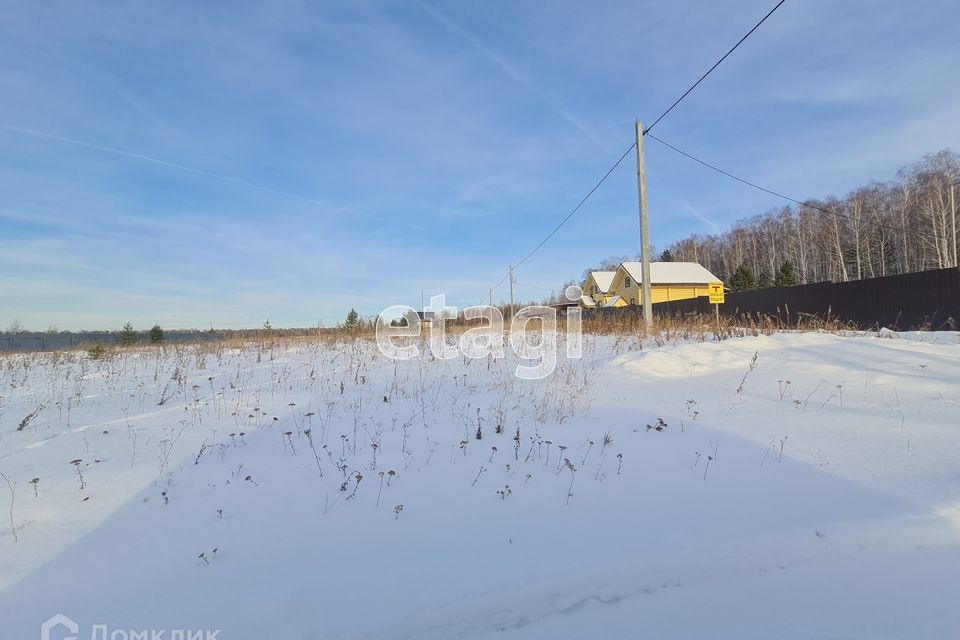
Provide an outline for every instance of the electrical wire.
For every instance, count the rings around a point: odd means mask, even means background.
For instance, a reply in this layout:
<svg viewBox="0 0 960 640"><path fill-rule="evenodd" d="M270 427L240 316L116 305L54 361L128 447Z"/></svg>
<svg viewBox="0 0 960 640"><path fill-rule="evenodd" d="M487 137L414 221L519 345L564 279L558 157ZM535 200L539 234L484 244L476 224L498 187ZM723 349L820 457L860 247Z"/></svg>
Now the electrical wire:
<svg viewBox="0 0 960 640"><path fill-rule="evenodd" d="M709 69L692 85L665 111L650 125L644 129L643 134L647 133L676 107L708 76L729 56L781 6L783 5L786 0L780 0L777 4L758 22Z"/></svg>
<svg viewBox="0 0 960 640"><path fill-rule="evenodd" d="M780 1L715 63L668 108L655 119L653 123L644 129L643 133L646 134L676 107L705 79L751 35L775 12L787 1L779 0ZM563 227L591 196L635 147L637 143L633 143L614 164L599 181L576 206L561 221L553 230L522 259L512 266L517 267L521 265L531 257ZM494 288L499 287L508 276L504 276Z"/></svg>
<svg viewBox="0 0 960 640"><path fill-rule="evenodd" d="M750 187L798 205L805 207L839 218L847 219L861 224L870 225L880 228L885 228L900 233L905 230L895 226L873 221L860 219L799 200L778 192L761 186L755 183L737 176L686 152L652 134L647 134L647 136L677 153L714 171ZM947 239L943 236L916 231L914 235L939 240Z"/></svg>
<svg viewBox="0 0 960 640"><path fill-rule="evenodd" d="M531 285L523 283L517 282L515 280L515 285L529 288L553 292L558 290L555 288L549 288L535 285Z"/></svg>
<svg viewBox="0 0 960 640"><path fill-rule="evenodd" d="M624 152L582 199L578 203L560 222L552 231L518 262L513 265L514 268L520 266L531 257L543 246L570 220L622 162L635 147L637 143L633 142ZM491 289L495 290L499 288L509 276L509 272Z"/></svg>
<svg viewBox="0 0 960 640"><path fill-rule="evenodd" d="M522 259L512 266L517 267L523 264L527 260L559 231L605 181L635 147L637 143L633 142L595 185L547 236Z"/></svg>

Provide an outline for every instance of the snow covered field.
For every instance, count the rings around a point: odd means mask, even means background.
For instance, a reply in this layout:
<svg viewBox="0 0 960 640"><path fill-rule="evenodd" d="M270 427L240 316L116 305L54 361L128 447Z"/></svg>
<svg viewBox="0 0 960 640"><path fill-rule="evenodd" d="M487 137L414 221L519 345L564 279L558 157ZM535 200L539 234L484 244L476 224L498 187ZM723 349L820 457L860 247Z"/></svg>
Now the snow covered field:
<svg viewBox="0 0 960 640"><path fill-rule="evenodd" d="M677 344L588 335L583 360L565 361L549 379L528 381L513 377L514 361L388 361L368 342L336 345L306 342L238 350L206 346L144 350L99 361L72 354L0 358L0 468L15 490L0 479L0 639L38 638L41 623L59 612L78 622L83 640L97 624L120 630L220 629L219 640L361 638L958 638L960 628L960 335L954 333L851 336L803 333Z"/></svg>

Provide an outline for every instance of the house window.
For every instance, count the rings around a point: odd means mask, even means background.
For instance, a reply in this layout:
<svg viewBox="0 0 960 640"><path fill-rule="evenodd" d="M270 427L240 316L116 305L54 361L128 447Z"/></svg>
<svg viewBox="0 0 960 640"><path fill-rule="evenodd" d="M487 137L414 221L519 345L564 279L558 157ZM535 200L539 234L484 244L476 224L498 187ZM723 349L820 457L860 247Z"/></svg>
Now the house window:
<svg viewBox="0 0 960 640"><path fill-rule="evenodd" d="M630 303L631 305L635 305L636 303L636 299L634 298L630 298Z"/></svg>
<svg viewBox="0 0 960 640"><path fill-rule="evenodd" d="M625 277L624 283L625 281L625 287L629 288L631 285L631 281L630 277Z"/></svg>

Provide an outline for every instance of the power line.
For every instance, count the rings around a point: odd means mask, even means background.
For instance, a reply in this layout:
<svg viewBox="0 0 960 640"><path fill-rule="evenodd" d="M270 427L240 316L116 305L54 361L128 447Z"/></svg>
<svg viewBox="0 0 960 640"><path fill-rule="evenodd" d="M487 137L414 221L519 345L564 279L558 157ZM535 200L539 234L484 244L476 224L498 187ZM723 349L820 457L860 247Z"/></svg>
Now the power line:
<svg viewBox="0 0 960 640"><path fill-rule="evenodd" d="M555 228L533 249L522 259L513 266L518 267L527 260L548 241L553 237L593 194L603 183L635 147L633 142L604 175Z"/></svg>
<svg viewBox="0 0 960 640"><path fill-rule="evenodd" d="M579 210L594 193L606 180L634 148L636 143L632 143L625 151L569 213L565 216L555 228L527 254L518 262L514 266L514 268L521 265L531 257L555 235ZM496 290L509 278L509 273L503 276L497 284L492 287L492 291Z"/></svg>
<svg viewBox="0 0 960 640"><path fill-rule="evenodd" d="M880 228L885 228L899 233L905 230L891 225L873 221L858 219L848 215L837 212L802 201L764 187L735 175L690 154L651 134L646 134L652 139L681 155L710 169L727 177L753 188L801 206L809 208L835 217L847 219L862 224L870 225ZM947 239L943 236L916 231L914 235L940 240Z"/></svg>
<svg viewBox="0 0 960 640"><path fill-rule="evenodd" d="M795 203L803 206L805 203L771 190L765 188L723 170L684 151L651 134L648 134L650 138L680 154L696 162L728 177L754 188Z"/></svg>
<svg viewBox="0 0 960 640"><path fill-rule="evenodd" d="M689 88L665 111L649 126L642 133L647 134L653 127L676 107L682 101L731 54L779 8L787 0L781 0L757 23L731 48Z"/></svg>
<svg viewBox="0 0 960 640"><path fill-rule="evenodd" d="M688 89L665 111L649 126L643 131L644 135L648 132L667 115L682 101L756 30L787 0L779 0L775 6L758 22ZM531 257L557 233L593 194L636 146L634 141L613 165L595 185L543 240L518 262L514 264L514 268L520 266ZM506 280L507 276L503 277L494 288L498 288Z"/></svg>
<svg viewBox="0 0 960 640"><path fill-rule="evenodd" d="M491 292L499 289L507 278L509 274L505 274L501 279L496 285L492 287Z"/></svg>
<svg viewBox="0 0 960 640"><path fill-rule="evenodd" d="M514 281L516 285L529 288L553 292L558 290L555 288L550 288L534 285L527 284Z"/></svg>

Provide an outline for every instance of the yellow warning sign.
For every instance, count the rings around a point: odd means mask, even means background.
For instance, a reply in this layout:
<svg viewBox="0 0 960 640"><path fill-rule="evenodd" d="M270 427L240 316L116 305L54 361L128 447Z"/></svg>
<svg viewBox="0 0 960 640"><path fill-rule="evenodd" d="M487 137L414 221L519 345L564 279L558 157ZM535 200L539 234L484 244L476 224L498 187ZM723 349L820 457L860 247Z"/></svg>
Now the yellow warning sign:
<svg viewBox="0 0 960 640"><path fill-rule="evenodd" d="M709 302L712 304L721 304L725 302L723 282L713 282L708 285L709 295Z"/></svg>

